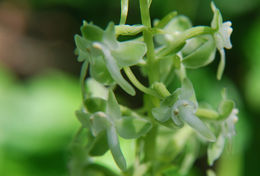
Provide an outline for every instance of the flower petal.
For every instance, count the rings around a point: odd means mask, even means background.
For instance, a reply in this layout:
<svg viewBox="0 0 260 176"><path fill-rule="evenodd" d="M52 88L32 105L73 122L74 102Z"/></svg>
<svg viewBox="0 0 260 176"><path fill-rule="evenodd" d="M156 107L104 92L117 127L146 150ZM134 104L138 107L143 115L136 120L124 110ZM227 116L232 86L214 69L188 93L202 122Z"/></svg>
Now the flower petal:
<svg viewBox="0 0 260 176"><path fill-rule="evenodd" d="M113 157L116 163L120 169L124 171L125 169L126 171L127 167L126 161L120 148L120 146L117 134L116 133L116 129L113 127L111 127L107 129L107 134L108 144L111 151Z"/></svg>
<svg viewBox="0 0 260 176"><path fill-rule="evenodd" d="M166 106L163 106L155 108L152 109L152 113L156 120L160 121L161 122L166 122L171 116L171 108L170 108Z"/></svg>
<svg viewBox="0 0 260 176"><path fill-rule="evenodd" d="M122 67L135 65L141 61L146 52L146 46L143 42L137 41L127 41L125 42L120 42L119 46L114 50L111 50L111 54L113 55L116 60L118 65L122 68Z"/></svg>
<svg viewBox="0 0 260 176"><path fill-rule="evenodd" d="M215 142L216 138L214 134L211 131L198 117L194 115L192 108L188 105L186 106L181 106L177 109L179 109L179 114L180 118L184 121L195 130L205 138L209 141L213 142L214 140Z"/></svg>
<svg viewBox="0 0 260 176"><path fill-rule="evenodd" d="M232 47L231 41L230 38L231 34L233 31L232 26L231 28L232 23L230 21L226 21L228 22L223 23L221 28L220 28L219 32L221 35L223 39L223 47L227 49L231 49Z"/></svg>
<svg viewBox="0 0 260 176"><path fill-rule="evenodd" d="M113 22L110 22L107 27L105 31L104 32L103 39L103 43L109 47L109 49L114 49L118 47L118 43L119 43L116 39L115 31L115 27Z"/></svg>
<svg viewBox="0 0 260 176"><path fill-rule="evenodd" d="M87 51L87 48L90 47L91 43L82 37L78 35L75 35L74 37L75 43L77 47L76 50L78 57L77 61L78 60L80 62L84 61L84 60L88 61L90 57L90 55Z"/></svg>
<svg viewBox="0 0 260 176"><path fill-rule="evenodd" d="M135 91L133 87L124 79L120 72L120 70L114 58L111 54L108 48L100 43L93 43L94 47L98 48L103 51L105 62L106 62L106 66L113 79L116 81L119 86L129 94L133 96L135 95Z"/></svg>
<svg viewBox="0 0 260 176"><path fill-rule="evenodd" d="M183 55L183 59L182 62L185 66L186 68L190 68L194 69L202 67L207 65L213 61L215 57L216 49L216 45L215 41L211 35L204 35L202 36L196 37L191 39L187 41L187 43L182 50Z"/></svg>
<svg viewBox="0 0 260 176"><path fill-rule="evenodd" d="M115 121L121 119L121 114L119 105L112 90L110 88L107 102L106 111L106 113Z"/></svg>
<svg viewBox="0 0 260 176"><path fill-rule="evenodd" d="M92 41L102 41L103 35L103 30L99 27L93 24L89 23L88 23L84 21L82 27L80 29L82 34L85 39Z"/></svg>
<svg viewBox="0 0 260 176"><path fill-rule="evenodd" d="M223 22L222 16L218 8L216 7L214 2L212 0L211 5L211 7L214 14L213 19L211 23L211 27L214 29L219 30L219 29L221 26Z"/></svg>
<svg viewBox="0 0 260 176"><path fill-rule="evenodd" d="M148 120L141 118L140 118L133 116L125 116L118 120L116 122L116 129L119 135L124 138L127 139L134 139L144 135L151 129L152 125Z"/></svg>
<svg viewBox="0 0 260 176"><path fill-rule="evenodd" d="M218 137L216 142L212 143L210 143L207 150L208 156L208 163L211 167L214 163L214 161L218 159L221 155L223 151L225 143L225 138L221 133Z"/></svg>

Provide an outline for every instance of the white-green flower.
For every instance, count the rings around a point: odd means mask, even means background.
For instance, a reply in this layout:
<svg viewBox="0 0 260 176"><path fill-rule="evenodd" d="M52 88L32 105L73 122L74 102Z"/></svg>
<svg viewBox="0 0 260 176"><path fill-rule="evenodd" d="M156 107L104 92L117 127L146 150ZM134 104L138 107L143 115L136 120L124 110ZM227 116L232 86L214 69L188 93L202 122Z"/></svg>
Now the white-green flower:
<svg viewBox="0 0 260 176"><path fill-rule="evenodd" d="M222 124L222 132L224 135L226 137L230 139L236 134L235 129L235 125L238 120L238 115L237 117L238 111L238 109L234 108L231 113L228 117Z"/></svg>
<svg viewBox="0 0 260 176"><path fill-rule="evenodd" d="M220 80L222 76L224 70L225 64L225 52L224 48L229 49L233 48L232 47L232 45L230 39L231 34L233 30L231 26L233 24L229 21L223 23L222 15L221 14L218 8L217 9L215 5L212 1L211 6L212 10L214 14L214 15L213 19L211 23L211 27L217 32L214 33L214 37L216 44L218 50L219 50L221 58L220 61L218 68L217 75L217 79Z"/></svg>
<svg viewBox="0 0 260 176"><path fill-rule="evenodd" d="M235 108L234 107L228 117L224 120L220 122L221 131L217 138L216 142L212 143L209 144L208 149L208 162L210 166L212 166L216 160L220 157L224 149L226 139L231 140L232 137L236 134L235 129L235 125L238 120L237 113L238 115L238 109Z"/></svg>
<svg viewBox="0 0 260 176"><path fill-rule="evenodd" d="M135 91L133 87L125 80L120 71L124 67L132 66L137 64L142 61L147 49L145 44L141 41L131 40L122 42L118 42L115 31L115 26L113 22L109 23L106 29L104 30L95 25L91 23L84 22L81 30L82 36L75 35L75 40L77 48L78 58L79 61L85 61L90 63L90 75L96 80L101 83L105 85L110 85L115 82L124 90L131 95L135 95Z"/></svg>

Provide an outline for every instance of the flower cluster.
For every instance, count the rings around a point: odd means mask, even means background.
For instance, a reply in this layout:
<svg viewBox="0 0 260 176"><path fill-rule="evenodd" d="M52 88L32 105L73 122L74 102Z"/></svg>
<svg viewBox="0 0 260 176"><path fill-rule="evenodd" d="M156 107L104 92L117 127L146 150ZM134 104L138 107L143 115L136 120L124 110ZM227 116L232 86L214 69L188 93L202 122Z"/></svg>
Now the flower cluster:
<svg viewBox="0 0 260 176"><path fill-rule="evenodd" d="M223 22L221 13L212 2L211 6L214 14L211 26L198 26L192 27L190 20L186 17L173 12L162 19L157 21L152 28L150 21L149 10L151 1L139 0L143 25L125 25L128 9L128 1L122 0L122 12L119 26L110 22L105 30L91 23L84 22L81 28L81 35L75 35L76 51L78 61L83 62L81 77L81 85L83 97L82 107L76 113L82 127L88 134L87 147L83 149L88 157L92 158L103 155L110 150L116 164L125 175L132 175L136 173L143 176L146 171L150 175L156 175L156 173L166 173L165 167L172 167L172 161L176 160L177 156L183 154L183 164L179 164L176 173L185 175L198 156L198 149L201 143L208 143L208 161L211 166L220 156L224 148L226 138L229 139L235 135L235 124L238 119L237 115L238 111L233 101L228 99L224 90L217 110L209 106L205 107L198 103L192 81L188 78L187 69L203 68L214 61L217 49L221 55L217 73L217 79L221 79L225 65L225 49L231 49L230 36L232 32L231 22ZM114 92L117 85L129 95L136 96L136 90L133 85L143 93L143 107L138 110L129 108L118 102ZM136 161L129 167L120 147L120 140L119 136L125 139L136 139ZM146 78L149 82L149 86L144 86L135 76L131 70L132 66L140 70L139 75ZM124 35L131 36L131 40L119 41L118 37ZM89 158L83 167L90 167L94 161ZM163 140L168 144L157 147L157 141ZM90 67L89 73L91 78L86 78ZM126 100L120 96L121 103ZM171 157L166 159L161 156ZM92 172L87 172L87 173L91 176ZM167 135L167 140L163 139ZM166 150L168 154L164 155Z"/></svg>

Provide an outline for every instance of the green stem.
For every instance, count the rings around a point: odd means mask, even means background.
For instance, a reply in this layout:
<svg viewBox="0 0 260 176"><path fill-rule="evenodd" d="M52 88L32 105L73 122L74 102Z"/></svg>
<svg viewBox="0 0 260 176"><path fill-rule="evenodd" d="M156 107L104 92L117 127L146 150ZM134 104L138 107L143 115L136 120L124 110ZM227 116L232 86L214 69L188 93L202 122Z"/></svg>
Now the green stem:
<svg viewBox="0 0 260 176"><path fill-rule="evenodd" d="M148 71L148 77L150 85L159 80L158 68L155 62L155 52L153 40L153 35L151 30L151 21L150 17L149 8L150 4L149 4L148 0L139 0L140 4L140 8L141 14L142 24L147 27L147 29L143 31L143 37L147 47L147 54L146 52ZM151 162L151 170L152 176L154 175L153 166L155 162L156 156L156 138L158 131L158 126L155 122L153 126L153 127L145 137L144 140L144 153L145 161L150 162ZM147 104L149 105L149 109L151 109L157 105L154 104L160 100L158 99L153 99L155 98L150 96L148 101ZM153 119L152 113L148 112L149 118Z"/></svg>
<svg viewBox="0 0 260 176"><path fill-rule="evenodd" d="M158 126L154 126L147 134L145 138L144 148L145 156L144 160L149 162L150 161L154 161L156 158L156 138L158 130Z"/></svg>
<svg viewBox="0 0 260 176"><path fill-rule="evenodd" d="M157 82L153 84L153 89L156 90L159 95L163 98L165 98L171 95L171 94L163 83Z"/></svg>
<svg viewBox="0 0 260 176"><path fill-rule="evenodd" d="M128 11L128 4L129 4L128 0L121 0L121 11L120 24L125 24L126 22Z"/></svg>
<svg viewBox="0 0 260 176"><path fill-rule="evenodd" d="M147 94L160 98L158 94L154 91L153 90L146 87L141 83L139 82L129 67L125 67L123 68L126 74L129 79L133 84L133 85L141 91Z"/></svg>
<svg viewBox="0 0 260 176"><path fill-rule="evenodd" d="M185 41L189 39L200 35L207 34L214 34L215 30L214 31L211 27L203 26L199 26L195 27L188 29L176 37L173 43L170 43L172 44L168 46L158 52L158 57L162 57L167 55L171 53L173 51L179 47L183 44L185 43Z"/></svg>
<svg viewBox="0 0 260 176"><path fill-rule="evenodd" d="M177 69L177 75L178 75L181 82L187 77L185 66L182 64L181 64L179 69Z"/></svg>
<svg viewBox="0 0 260 176"><path fill-rule="evenodd" d="M140 4L141 18L143 24L148 27L151 27L151 23L149 9L149 5L147 0L140 0Z"/></svg>
<svg viewBox="0 0 260 176"><path fill-rule="evenodd" d="M209 109L202 108L198 108L195 114L196 114L196 116L205 118L210 119L216 119L220 116L219 115L216 111Z"/></svg>
<svg viewBox="0 0 260 176"><path fill-rule="evenodd" d="M149 66L148 69L149 80L150 84L158 80L158 76L159 76L156 71L157 69L155 63L155 56L153 38L152 32L153 31L149 30L151 27L151 23L149 9L149 4L147 0L140 0L141 19L143 24L143 25L147 27L147 30L144 30L143 32L144 42L146 43L147 47L147 65Z"/></svg>

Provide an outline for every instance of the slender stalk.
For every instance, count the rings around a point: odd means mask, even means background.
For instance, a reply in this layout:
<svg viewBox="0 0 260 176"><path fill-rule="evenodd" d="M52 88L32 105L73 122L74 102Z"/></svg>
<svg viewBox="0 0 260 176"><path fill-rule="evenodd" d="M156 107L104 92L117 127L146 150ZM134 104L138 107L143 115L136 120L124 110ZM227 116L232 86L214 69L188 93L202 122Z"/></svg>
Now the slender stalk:
<svg viewBox="0 0 260 176"><path fill-rule="evenodd" d="M210 119L216 119L220 116L219 115L216 111L209 109L202 108L198 108L195 114L196 114L196 116L205 118Z"/></svg>
<svg viewBox="0 0 260 176"><path fill-rule="evenodd" d="M141 91L147 94L160 98L158 94L154 91L153 90L146 87L141 83L139 82L129 67L125 67L123 68L126 74L129 79L133 84L137 88Z"/></svg>
<svg viewBox="0 0 260 176"><path fill-rule="evenodd" d="M128 0L121 0L121 11L120 24L125 24L126 22L128 11L128 4L129 4Z"/></svg>
<svg viewBox="0 0 260 176"><path fill-rule="evenodd" d="M140 3L141 19L143 24L148 27L151 27L151 23L149 9L149 5L147 0L141 0L139 1Z"/></svg>
<svg viewBox="0 0 260 176"><path fill-rule="evenodd" d="M148 0L139 0L140 4L140 8L141 14L142 24L147 27L147 29L143 31L143 37L147 47L147 52L146 56L147 58L148 72L148 76L150 85L159 80L159 75L157 71L157 66L155 63L155 53L153 39L153 35L151 30L151 22L149 10L149 4ZM144 140L144 151L145 161L150 161L152 170L151 169L151 174L154 175L153 168L156 156L156 138L158 131L158 124L157 126L155 122L153 126L153 127L145 137ZM149 97L150 102L151 103L147 102L151 110L155 105L155 104L151 102L155 102L159 101L158 99L154 100L154 97ZM149 118L153 119L152 113L148 112Z"/></svg>
<svg viewBox="0 0 260 176"><path fill-rule="evenodd" d="M149 74L148 72L149 78L149 80L150 84L151 84L157 80L158 80L158 75L156 72L156 66L154 62L155 62L155 56L154 49L153 36L151 31L149 30L151 27L151 23L149 9L149 4L147 0L140 0L141 19L144 26L146 26L148 29L143 31L144 42L146 43L147 47L147 65L149 66L148 68Z"/></svg>
<svg viewBox="0 0 260 176"><path fill-rule="evenodd" d="M158 130L158 126L154 126L147 134L145 138L144 149L145 153L145 157L144 159L145 161L149 161L153 162L156 158L155 159L156 155L156 138Z"/></svg>

